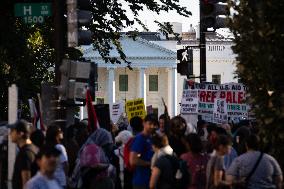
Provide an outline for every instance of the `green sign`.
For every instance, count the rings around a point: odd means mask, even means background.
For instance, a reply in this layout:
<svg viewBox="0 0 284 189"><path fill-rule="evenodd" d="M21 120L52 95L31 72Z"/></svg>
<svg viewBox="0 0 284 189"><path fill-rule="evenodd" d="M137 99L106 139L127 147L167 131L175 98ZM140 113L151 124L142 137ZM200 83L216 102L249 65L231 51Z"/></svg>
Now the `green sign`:
<svg viewBox="0 0 284 189"><path fill-rule="evenodd" d="M32 24L39 23L43 23L44 21L44 17L50 16L52 15L51 8L51 3L16 3L15 6L15 16L18 17L23 17L25 23Z"/></svg>

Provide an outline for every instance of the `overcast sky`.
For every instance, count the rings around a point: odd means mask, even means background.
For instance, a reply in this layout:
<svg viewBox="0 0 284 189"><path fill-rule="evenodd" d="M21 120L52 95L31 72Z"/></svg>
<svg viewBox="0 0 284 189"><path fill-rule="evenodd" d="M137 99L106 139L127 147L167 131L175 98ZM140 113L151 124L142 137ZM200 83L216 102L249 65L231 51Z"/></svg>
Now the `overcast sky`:
<svg viewBox="0 0 284 189"><path fill-rule="evenodd" d="M154 22L154 20L158 20L160 22L180 22L183 24L182 26L183 31L188 31L191 23L194 27L198 24L199 20L199 0L180 0L180 4L185 7L188 8L186 9L192 13L193 14L189 18L181 16L174 11L166 12L161 13L163 14L158 15L153 13L149 11L145 11L141 12L140 13L139 17L143 23L146 23L150 31L157 31L158 27L157 26Z"/></svg>

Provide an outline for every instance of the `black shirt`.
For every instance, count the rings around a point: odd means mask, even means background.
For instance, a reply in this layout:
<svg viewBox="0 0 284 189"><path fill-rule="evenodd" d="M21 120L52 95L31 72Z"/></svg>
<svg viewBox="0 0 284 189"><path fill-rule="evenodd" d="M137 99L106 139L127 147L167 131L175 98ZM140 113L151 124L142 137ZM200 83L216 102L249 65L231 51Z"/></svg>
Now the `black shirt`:
<svg viewBox="0 0 284 189"><path fill-rule="evenodd" d="M13 175L12 182L12 188L15 189L23 189L23 185L22 181L21 172L25 170L27 171L31 171L33 162L34 162L37 151L37 149L34 145L30 144L28 144L20 148L15 160Z"/></svg>
<svg viewBox="0 0 284 189"><path fill-rule="evenodd" d="M174 151L174 153L178 156L176 157L180 157L182 154L187 152L187 150L184 142L183 141L183 137L179 138L178 138L174 136L170 136L169 139L169 144L172 148Z"/></svg>
<svg viewBox="0 0 284 189"><path fill-rule="evenodd" d="M164 156L159 157L156 161L154 165L154 167L156 167L160 170L160 174L156 187L158 189L172 189L174 184L174 178L175 176L174 169L169 158L165 157L168 155L164 155Z"/></svg>

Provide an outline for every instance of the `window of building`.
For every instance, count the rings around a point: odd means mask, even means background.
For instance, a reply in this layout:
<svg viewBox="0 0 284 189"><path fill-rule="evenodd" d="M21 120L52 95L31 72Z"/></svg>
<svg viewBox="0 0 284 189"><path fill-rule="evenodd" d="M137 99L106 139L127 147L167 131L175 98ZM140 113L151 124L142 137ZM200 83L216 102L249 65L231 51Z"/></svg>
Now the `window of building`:
<svg viewBox="0 0 284 189"><path fill-rule="evenodd" d="M104 104L104 98L96 98L96 103L99 104Z"/></svg>
<svg viewBox="0 0 284 189"><path fill-rule="evenodd" d="M221 75L212 75L212 83L217 84L221 84Z"/></svg>
<svg viewBox="0 0 284 189"><path fill-rule="evenodd" d="M158 75L149 75L149 91L158 91Z"/></svg>
<svg viewBox="0 0 284 189"><path fill-rule="evenodd" d="M119 91L128 91L128 75L119 75Z"/></svg>
<svg viewBox="0 0 284 189"><path fill-rule="evenodd" d="M153 114L157 116L157 120L158 119L159 111L158 113L158 108L152 108L153 110Z"/></svg>

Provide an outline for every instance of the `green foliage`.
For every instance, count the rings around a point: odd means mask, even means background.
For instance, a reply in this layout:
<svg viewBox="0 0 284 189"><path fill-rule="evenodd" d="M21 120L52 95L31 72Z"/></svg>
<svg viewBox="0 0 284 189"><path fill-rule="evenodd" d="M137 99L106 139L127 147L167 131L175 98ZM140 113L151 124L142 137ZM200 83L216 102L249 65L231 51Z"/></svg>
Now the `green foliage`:
<svg viewBox="0 0 284 189"><path fill-rule="evenodd" d="M231 1L230 5L235 11L233 16L230 20L230 28L234 35L235 39L234 51L237 55L237 72L243 83L249 88L250 98L257 120L259 121L260 131L263 141L263 147L270 150L270 153L276 157L284 168L284 146L282 145L284 141L284 129L283 125L284 121L284 55L283 51L284 47L284 27L283 23L284 15L284 0L241 0L239 1Z"/></svg>
<svg viewBox="0 0 284 189"><path fill-rule="evenodd" d="M45 81L51 81L55 78L53 72L55 59L54 42L53 38L54 34L53 22L52 18L47 19L44 25L38 25L28 26L22 23L21 19L13 17L13 12L15 0L0 0L0 24L1 28L0 37L0 107L2 108L0 112L0 120L7 120L8 88L13 83L17 84L20 90L20 97L24 111L22 114L25 118L28 114L27 105L27 98L34 97L40 92L41 83ZM92 0L92 10L94 21L92 25L88 28L94 33L93 42L94 50L97 50L106 62L115 63L127 62L130 69L130 63L126 61L126 57L122 49L119 41L121 28L131 26L137 23L141 25L146 30L146 26L138 18L139 12L147 9L158 14L163 11L175 10L180 14L188 17L191 13L179 5L179 0L125 0L121 1L113 0ZM77 59L83 55L78 49L70 48L65 48L66 58ZM117 59L109 57L110 49L116 48L121 58ZM128 35L134 39L139 31L135 28L134 31L128 32ZM126 14L126 9L131 12Z"/></svg>

